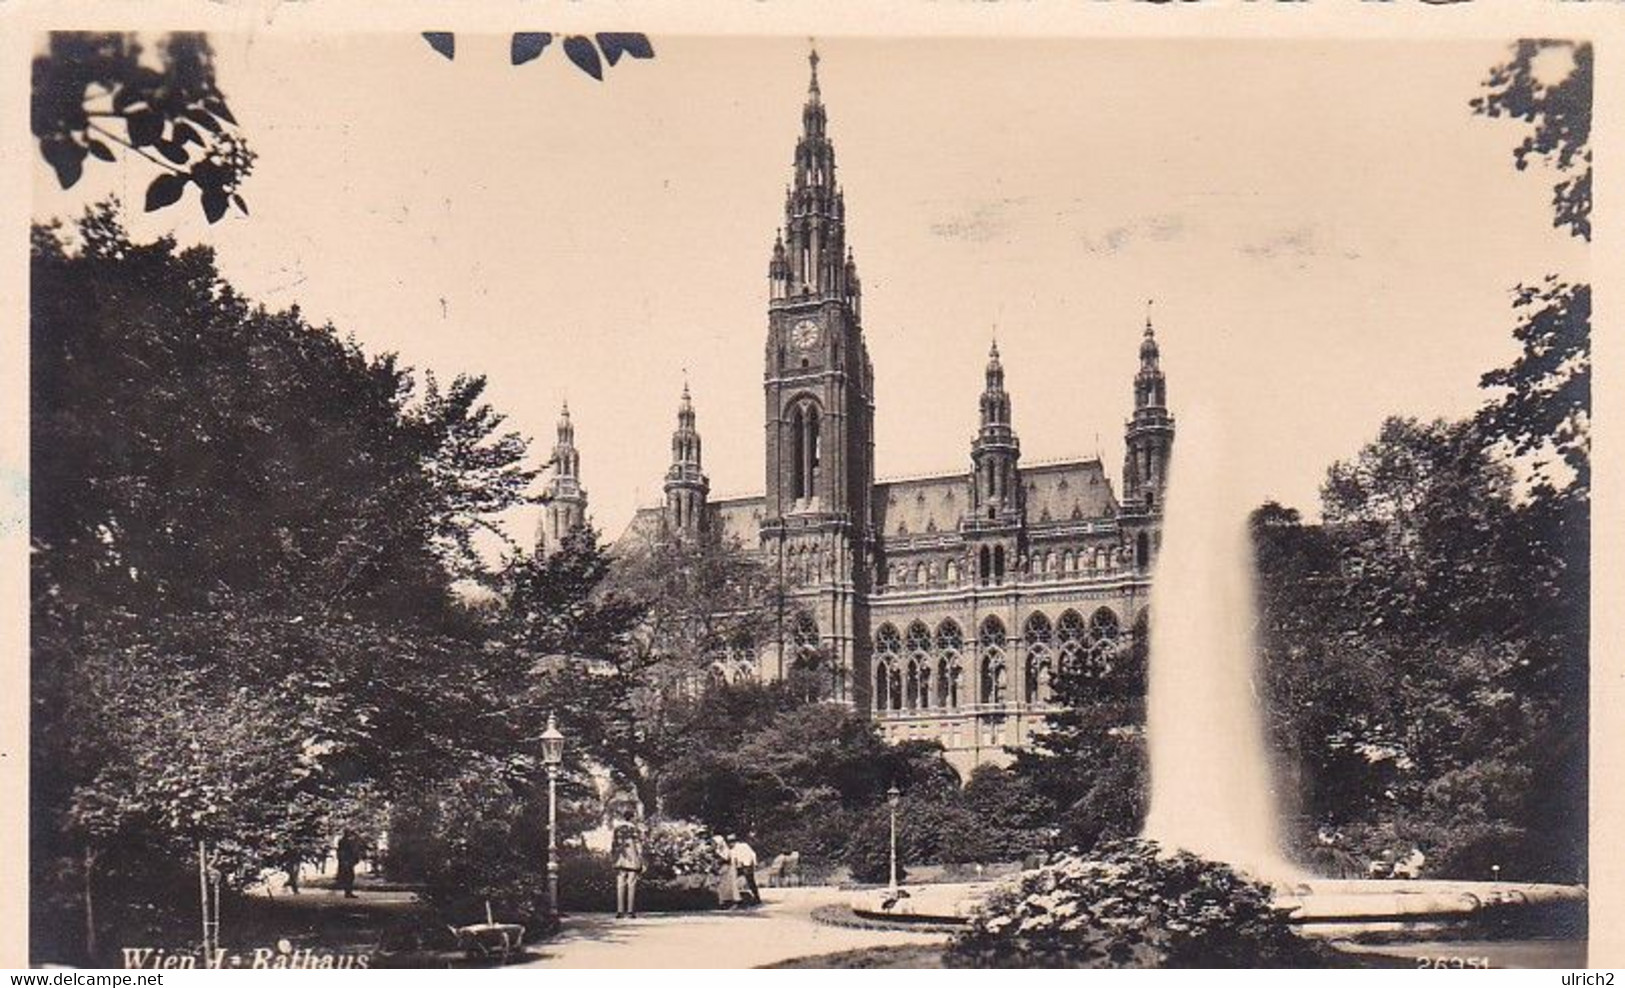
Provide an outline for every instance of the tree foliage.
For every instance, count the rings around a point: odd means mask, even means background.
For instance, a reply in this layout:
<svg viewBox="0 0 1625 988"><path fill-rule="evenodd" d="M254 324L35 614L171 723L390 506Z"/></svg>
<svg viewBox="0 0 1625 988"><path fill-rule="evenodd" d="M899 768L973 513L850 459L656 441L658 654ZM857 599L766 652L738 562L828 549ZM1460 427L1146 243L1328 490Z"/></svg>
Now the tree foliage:
<svg viewBox="0 0 1625 988"><path fill-rule="evenodd" d="M1575 236L1590 240L1591 174L1592 154L1589 143L1592 122L1593 50L1591 43L1549 39L1524 39L1515 44L1511 60L1492 69L1484 85L1487 92L1471 101L1473 112L1492 118L1509 118L1530 125L1530 130L1513 151L1517 169L1526 170L1532 160L1541 160L1563 175L1553 190L1554 226L1566 229Z"/></svg>
<svg viewBox="0 0 1625 988"><path fill-rule="evenodd" d="M1028 747L1014 752L1013 772L1026 781L1034 793L1050 803L1056 842L1087 849L1103 839L1130 837L1139 832L1148 799L1144 732L1147 649L1143 625L1139 631L1124 637L1104 664L1076 663L1061 666L1051 677L1052 697L1058 708L1046 716L1044 730L1034 734Z"/></svg>
<svg viewBox="0 0 1625 988"><path fill-rule="evenodd" d="M110 923L168 871L185 871L202 840L235 887L294 858L315 859L341 825L373 826L382 802L482 763L491 778L525 780L534 768L515 754L539 731L526 656L493 640L452 589L476 567L459 534L492 524L493 516L527 499L523 441L497 432L501 419L478 402L483 382L471 377L417 399L411 372L289 312L254 307L220 278L208 249L131 242L115 205L93 208L69 238L59 229L34 230L31 328L33 825L38 951L55 957L83 956L62 940L63 910L91 910L96 892L123 900L99 911Z"/></svg>
<svg viewBox="0 0 1625 988"><path fill-rule="evenodd" d="M1589 497L1590 334L1591 286L1549 274L1538 284L1521 284L1515 289L1513 306L1518 318L1514 334L1523 351L1512 365L1485 373L1481 385L1503 392L1478 416L1488 438L1504 443L1520 456L1532 457L1537 500ZM1538 159L1559 175L1552 199L1554 226L1588 242L1591 238L1593 51L1591 43L1542 39L1518 41L1508 62L1493 68L1485 85L1487 92L1470 103L1475 113L1494 118L1510 118L1528 127L1513 153L1519 171ZM1550 471L1552 455L1563 461L1567 476Z"/></svg>
<svg viewBox="0 0 1625 988"><path fill-rule="evenodd" d="M1436 873L1482 878L1493 863L1526 876L1575 881L1584 873L1584 698L1586 690L1585 592L1566 572L1565 547L1543 535L1545 506L1518 500L1510 471L1472 421L1426 423L1395 418L1354 459L1331 466L1323 492L1324 526L1305 526L1295 514L1272 504L1255 515L1271 736L1277 750L1295 754L1286 767L1296 786L1306 827L1343 837L1363 858L1420 845Z"/></svg>
<svg viewBox="0 0 1625 988"><path fill-rule="evenodd" d="M48 50L33 61L31 127L42 155L66 190L79 182L88 157L110 162L118 159L111 143L161 169L144 195L147 212L178 202L190 184L198 188L203 211L210 224L222 218L232 204L246 215L248 209L238 188L252 170L254 155L236 129L236 120L216 82L212 50L203 34L176 33L163 36L151 56L133 35L53 31Z"/></svg>

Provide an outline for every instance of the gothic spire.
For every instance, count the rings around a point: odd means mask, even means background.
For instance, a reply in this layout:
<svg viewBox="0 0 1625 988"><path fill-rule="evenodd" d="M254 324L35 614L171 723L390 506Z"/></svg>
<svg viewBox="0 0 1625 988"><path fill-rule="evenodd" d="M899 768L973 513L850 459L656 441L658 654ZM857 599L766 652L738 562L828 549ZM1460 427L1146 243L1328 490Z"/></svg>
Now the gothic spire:
<svg viewBox="0 0 1625 988"><path fill-rule="evenodd" d="M574 428L567 401L562 406L557 425L557 438L550 461L553 471L542 497L544 512L538 532L537 548L540 553L557 550L568 532L584 524L587 501L587 493L580 483L579 454L575 446Z"/></svg>
<svg viewBox="0 0 1625 988"><path fill-rule="evenodd" d="M1140 409L1151 407L1160 408L1166 404L1165 391L1165 378L1160 366L1160 352L1150 314L1150 302L1148 302L1148 310L1141 344L1139 349L1140 367L1135 379L1135 408Z"/></svg>
<svg viewBox="0 0 1625 988"><path fill-rule="evenodd" d="M991 430L1010 432L1010 401L1004 387L1004 372L996 337L991 342L985 374L985 387L981 399L981 422L984 435Z"/></svg>
<svg viewBox="0 0 1625 988"><path fill-rule="evenodd" d="M579 455L574 444L574 429L567 400L562 403L560 416L557 422L557 438L553 453L555 461L556 476L574 478L579 476Z"/></svg>
<svg viewBox="0 0 1625 988"><path fill-rule="evenodd" d="M803 112L803 129L795 148L792 180L786 192L782 260L780 248L776 240L770 265L770 298L775 301L819 297L847 300L855 297L850 287L844 225L844 198L836 180L836 163L833 145L826 135L827 111L822 101L817 69L820 58L815 48L809 52L810 77L807 97Z"/></svg>
<svg viewBox="0 0 1625 988"><path fill-rule="evenodd" d="M701 440L695 425L695 412L686 374L678 409L678 425L672 436L672 462L667 472L664 488L667 501L667 526L673 532L691 532L702 526L704 507L709 488L709 482L701 467Z"/></svg>

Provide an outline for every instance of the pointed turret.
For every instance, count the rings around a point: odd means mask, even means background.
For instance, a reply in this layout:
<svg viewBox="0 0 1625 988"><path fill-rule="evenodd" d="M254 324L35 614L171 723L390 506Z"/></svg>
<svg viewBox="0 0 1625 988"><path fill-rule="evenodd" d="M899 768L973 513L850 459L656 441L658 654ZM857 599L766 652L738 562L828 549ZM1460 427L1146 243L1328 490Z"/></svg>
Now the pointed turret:
<svg viewBox="0 0 1625 988"><path fill-rule="evenodd" d="M672 437L672 463L667 472L664 488L666 499L666 522L669 530L675 534L693 533L703 527L706 501L709 490L709 482L701 467L701 439L695 425L695 413L688 385L685 381L678 409L678 426Z"/></svg>
<svg viewBox="0 0 1625 988"><path fill-rule="evenodd" d="M1012 424L1010 397L1005 389L1005 375L996 339L991 344L985 371L985 386L980 398L980 428L972 447L972 458L976 473L973 505L979 520L996 520L1020 516L1021 492L1017 476L1020 446Z"/></svg>
<svg viewBox="0 0 1625 988"><path fill-rule="evenodd" d="M1150 315L1150 302L1139 351L1140 365L1133 382L1134 409L1126 425L1121 518L1125 534L1129 539L1136 564L1143 569L1149 568L1160 536L1160 520L1174 434L1174 420L1166 407L1166 380L1160 365L1160 349Z"/></svg>
<svg viewBox="0 0 1625 988"><path fill-rule="evenodd" d="M575 446L575 432L568 405L565 400L557 425L556 440L550 463L554 471L543 494L544 511L537 541L538 552L557 551L567 533L585 523L587 492L580 484L579 453Z"/></svg>

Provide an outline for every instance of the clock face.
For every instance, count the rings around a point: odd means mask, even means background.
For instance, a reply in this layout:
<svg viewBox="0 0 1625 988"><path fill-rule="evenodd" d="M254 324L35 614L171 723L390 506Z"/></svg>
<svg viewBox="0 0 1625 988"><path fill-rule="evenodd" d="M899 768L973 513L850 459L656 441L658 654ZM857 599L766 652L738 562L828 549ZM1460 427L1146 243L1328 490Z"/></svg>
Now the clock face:
<svg viewBox="0 0 1625 988"><path fill-rule="evenodd" d="M799 350L808 350L817 345L819 338L819 326L815 321L804 319L796 324L792 331L792 341Z"/></svg>

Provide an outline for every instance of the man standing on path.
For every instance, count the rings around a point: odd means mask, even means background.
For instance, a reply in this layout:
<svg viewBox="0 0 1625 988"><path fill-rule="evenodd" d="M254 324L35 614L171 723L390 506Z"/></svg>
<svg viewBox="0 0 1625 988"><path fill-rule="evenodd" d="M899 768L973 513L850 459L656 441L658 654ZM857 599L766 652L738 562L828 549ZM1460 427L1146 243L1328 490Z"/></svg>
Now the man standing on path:
<svg viewBox="0 0 1625 988"><path fill-rule="evenodd" d="M757 857L752 847L744 840L739 840L733 835L729 835L728 840L731 845L731 858L752 899L752 905L760 905L762 900L755 876Z"/></svg>
<svg viewBox="0 0 1625 988"><path fill-rule="evenodd" d="M338 884L346 898L357 898L354 890L356 875L356 867L362 857L361 845L359 839L353 830L347 829L342 833L337 845Z"/></svg>
<svg viewBox="0 0 1625 988"><path fill-rule="evenodd" d="M622 821L615 825L612 846L613 865L616 873L617 918L629 917L636 918L635 901L638 879L644 868L643 838L632 809L626 809Z"/></svg>

